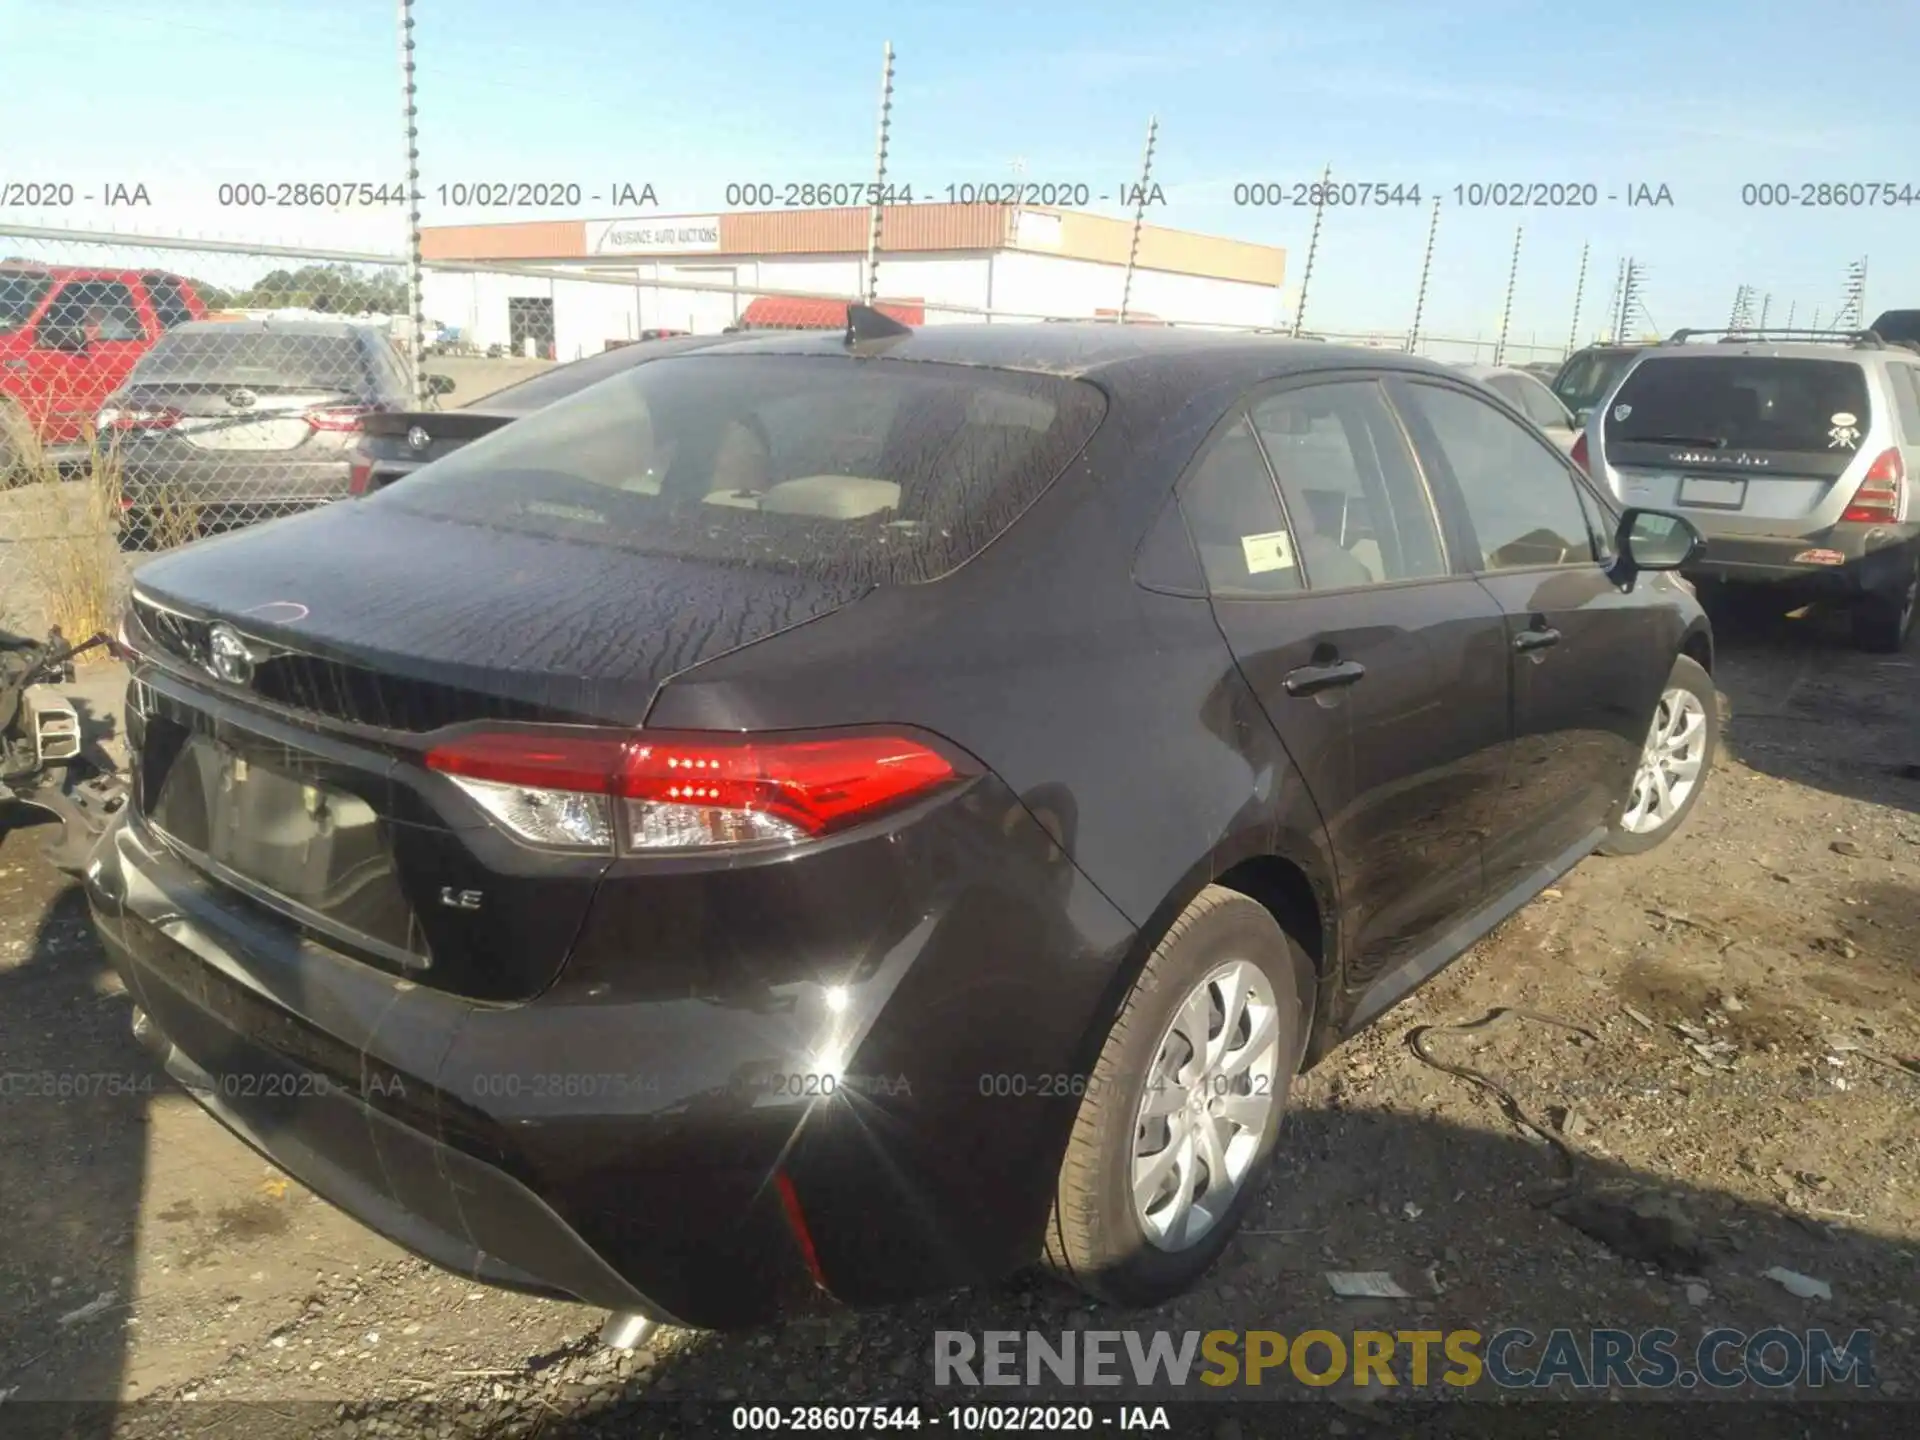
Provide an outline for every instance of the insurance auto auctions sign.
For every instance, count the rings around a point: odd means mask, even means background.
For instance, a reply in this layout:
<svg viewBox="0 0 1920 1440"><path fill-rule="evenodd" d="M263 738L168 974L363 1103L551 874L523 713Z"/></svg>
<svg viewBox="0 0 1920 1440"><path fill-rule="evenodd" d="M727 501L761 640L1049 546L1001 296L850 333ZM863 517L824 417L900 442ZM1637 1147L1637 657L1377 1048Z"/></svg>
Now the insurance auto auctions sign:
<svg viewBox="0 0 1920 1440"><path fill-rule="evenodd" d="M670 254L717 251L720 247L720 220L718 216L681 216L588 222L586 229L587 250L590 255Z"/></svg>

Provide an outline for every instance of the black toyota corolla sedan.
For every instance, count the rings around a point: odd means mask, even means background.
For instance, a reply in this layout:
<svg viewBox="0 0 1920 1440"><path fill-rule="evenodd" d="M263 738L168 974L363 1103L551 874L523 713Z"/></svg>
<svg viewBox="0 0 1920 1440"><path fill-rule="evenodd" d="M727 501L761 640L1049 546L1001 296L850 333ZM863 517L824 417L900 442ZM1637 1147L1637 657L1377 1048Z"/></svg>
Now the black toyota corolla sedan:
<svg viewBox="0 0 1920 1440"><path fill-rule="evenodd" d="M91 858L87 891L148 1043L209 1111L310 1188L417 1253L480 1280L694 1326L734 1326L825 1296L860 1305L983 1280L1040 1258L1100 1296L1151 1304L1196 1281L1258 1198L1293 1076L1381 1013L1592 850L1644 851L1679 827L1706 782L1716 733L1708 622L1672 570L1699 544L1682 519L1614 509L1520 413L1447 367L1372 349L1098 325L906 328L859 309L847 335L747 339L635 367L486 436L367 498L198 544L142 568L126 622L135 799Z"/></svg>

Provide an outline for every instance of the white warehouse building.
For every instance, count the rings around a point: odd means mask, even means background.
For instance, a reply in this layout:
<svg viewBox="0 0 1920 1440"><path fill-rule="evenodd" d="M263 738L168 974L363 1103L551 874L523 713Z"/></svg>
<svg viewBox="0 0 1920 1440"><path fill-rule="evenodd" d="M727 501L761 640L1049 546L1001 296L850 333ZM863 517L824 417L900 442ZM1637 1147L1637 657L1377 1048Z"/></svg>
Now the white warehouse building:
<svg viewBox="0 0 1920 1440"><path fill-rule="evenodd" d="M567 361L662 330L710 333L730 328L836 328L844 322L844 298L864 294L870 211L852 208L430 227L424 230L423 308L429 320L458 330L472 344ZM882 307L912 325L1026 318L1114 318L1126 291L1129 319L1193 325L1270 326L1278 324L1286 253L1277 247L1142 225L1130 289L1125 278L1134 226L1126 220L1071 211L1007 205L924 204L885 207L879 247L878 297ZM510 273L516 267L538 268L539 275Z"/></svg>

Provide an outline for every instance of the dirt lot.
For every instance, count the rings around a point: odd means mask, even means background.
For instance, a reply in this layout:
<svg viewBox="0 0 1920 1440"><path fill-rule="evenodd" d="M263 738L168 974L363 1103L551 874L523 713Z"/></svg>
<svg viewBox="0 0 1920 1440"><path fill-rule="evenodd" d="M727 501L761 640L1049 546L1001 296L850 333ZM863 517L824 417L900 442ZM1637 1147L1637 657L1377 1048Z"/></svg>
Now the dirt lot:
<svg viewBox="0 0 1920 1440"><path fill-rule="evenodd" d="M0 1070L124 1078L88 1096L54 1099L13 1082L0 1103L0 1388L18 1402L36 1398L276 1400L269 1409L131 1410L121 1420L207 1431L222 1413L246 1417L236 1433L349 1434L354 1406L467 1401L550 1428L628 1400L903 1402L934 1397L928 1351L934 1329L1112 1328L1245 1329L1668 1327L1692 1338L1711 1327L1870 1330L1880 1397L1920 1398L1920 1135L1920 660L1855 654L1814 619L1735 628L1723 621L1718 682L1730 706L1719 767L1686 832L1651 857L1587 861L1435 982L1305 1079L1266 1202L1203 1291L1153 1314L1101 1314L1037 1277L876 1314L837 1314L725 1338L666 1332L631 1355L596 1347L596 1312L479 1289L409 1258L283 1179L158 1078L128 1036L127 1007L90 936L83 908L20 833L0 847ZM1575 1205L1549 1208L1559 1151L1523 1135L1491 1090L1420 1061L1406 1042L1417 1026L1479 1018L1504 1005L1583 1027L1591 1038L1521 1015L1480 1032L1430 1034L1433 1057L1486 1075L1578 1156ZM1329 1297L1324 1271L1390 1270L1412 1299L1342 1302ZM1364 1433L1395 1401L1347 1391L1330 1433ZM1800 1299L1764 1273L1776 1266L1826 1282L1832 1298Z"/></svg>

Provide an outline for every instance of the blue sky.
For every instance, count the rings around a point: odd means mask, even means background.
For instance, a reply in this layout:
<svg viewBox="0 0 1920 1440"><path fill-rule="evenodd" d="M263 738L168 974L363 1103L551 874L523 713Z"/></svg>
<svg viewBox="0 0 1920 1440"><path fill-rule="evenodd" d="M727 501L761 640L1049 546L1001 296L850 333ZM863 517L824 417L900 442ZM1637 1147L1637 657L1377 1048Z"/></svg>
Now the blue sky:
<svg viewBox="0 0 1920 1440"><path fill-rule="evenodd" d="M1911 0L1622 0L1580 7L1541 0L1349 0L1337 5L1103 3L625 3L597 0L420 0L416 7L423 184L428 222L534 216L443 209L436 187L471 179L654 184L665 214L719 210L727 182L870 179L882 42L897 50L890 174L925 193L956 181L1086 181L1101 195L1136 176L1148 115L1159 117L1155 222L1287 246L1298 283L1312 211L1235 206L1235 182L1312 180L1328 164L1337 179L1397 183L1446 194L1424 329L1449 335L1496 331L1516 224L1524 227L1512 336L1565 339L1582 242L1591 243L1584 316L1605 310L1618 259L1629 252L1645 266L1647 309L1660 327L1725 324L1737 284L1772 294L1771 323L1833 313L1850 259L1869 257L1868 310L1920 303L1920 129L1907 80L1920 49L1920 7ZM145 182L151 210L0 211L6 221L397 249L398 215L239 210L216 205L222 180L398 180L402 173L395 5L382 0L0 0L6 82L0 89L0 181ZM1412 308L1428 212L1426 206L1328 212L1314 268L1308 318L1319 329L1405 328ZM1477 181L1594 182L1603 197L1639 182L1671 187L1672 207L1527 210L1462 207L1451 187ZM1890 182L1914 191L1915 205L1869 209L1744 207L1743 182ZM566 214L618 214L589 202Z"/></svg>

